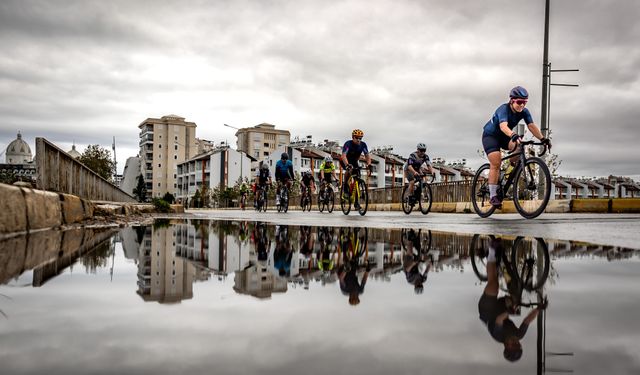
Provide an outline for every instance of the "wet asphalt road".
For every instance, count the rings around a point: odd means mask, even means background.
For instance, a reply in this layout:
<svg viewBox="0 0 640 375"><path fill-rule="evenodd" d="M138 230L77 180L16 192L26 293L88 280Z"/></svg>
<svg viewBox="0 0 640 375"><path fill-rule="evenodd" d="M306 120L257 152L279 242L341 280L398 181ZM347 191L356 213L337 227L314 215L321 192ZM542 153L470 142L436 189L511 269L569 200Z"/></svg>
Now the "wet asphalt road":
<svg viewBox="0 0 640 375"><path fill-rule="evenodd" d="M189 210L188 213L198 218L232 220L258 220L277 224L323 226L362 226L380 228L404 228L409 227L452 232L541 237L549 239L583 241L597 244L627 247L636 249L640 249L640 214L544 214L533 220L523 219L519 214L498 214L486 219L481 218L474 214L462 214L430 213L426 215L414 212L409 215L396 211L372 211L363 216L353 212L346 217L338 208L333 213L305 212L293 210L286 213L279 213L272 210L258 213L252 210Z"/></svg>

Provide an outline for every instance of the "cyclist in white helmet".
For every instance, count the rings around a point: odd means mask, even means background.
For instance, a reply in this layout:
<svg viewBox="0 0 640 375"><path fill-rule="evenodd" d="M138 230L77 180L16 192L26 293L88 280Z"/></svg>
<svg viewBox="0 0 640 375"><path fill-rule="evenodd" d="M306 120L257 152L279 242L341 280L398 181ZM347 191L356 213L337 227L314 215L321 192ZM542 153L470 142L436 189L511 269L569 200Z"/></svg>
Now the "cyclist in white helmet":
<svg viewBox="0 0 640 375"><path fill-rule="evenodd" d="M410 199L414 201L414 195L413 197L415 181L422 177L422 170L425 170L434 175L434 171L431 165L430 159L426 152L427 150L427 145L421 142L417 144L415 152L411 153L405 166L405 174L409 184L409 188Z"/></svg>

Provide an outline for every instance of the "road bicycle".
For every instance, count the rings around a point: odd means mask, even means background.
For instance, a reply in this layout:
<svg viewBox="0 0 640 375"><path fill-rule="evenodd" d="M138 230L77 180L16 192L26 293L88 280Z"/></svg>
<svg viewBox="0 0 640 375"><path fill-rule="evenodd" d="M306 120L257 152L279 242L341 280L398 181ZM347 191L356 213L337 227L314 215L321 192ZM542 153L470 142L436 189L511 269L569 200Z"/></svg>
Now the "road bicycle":
<svg viewBox="0 0 640 375"><path fill-rule="evenodd" d="M279 182L278 185L276 199L276 203L277 211L286 213L288 211L289 203L289 190L286 181L282 182Z"/></svg>
<svg viewBox="0 0 640 375"><path fill-rule="evenodd" d="M240 208L243 210L245 210L246 204L247 193L245 192L241 192L240 195Z"/></svg>
<svg viewBox="0 0 640 375"><path fill-rule="evenodd" d="M256 189L256 203L255 207L256 211L260 212L261 211L266 212L267 208L267 186L265 185L263 186L257 186Z"/></svg>
<svg viewBox="0 0 640 375"><path fill-rule="evenodd" d="M333 211L335 198L333 188L330 183L325 182L327 181L322 181L319 191L318 196L318 208L321 213L326 209L330 213Z"/></svg>
<svg viewBox="0 0 640 375"><path fill-rule="evenodd" d="M302 191L301 199L301 203L300 203L303 213L306 209L306 211L310 212L311 208L311 187L309 186L305 186Z"/></svg>
<svg viewBox="0 0 640 375"><path fill-rule="evenodd" d="M551 178L549 170L544 160L540 158L547 152L547 145L540 142L528 141L521 141L521 148L514 150L500 160L504 161L516 156L518 160L516 165L511 170L503 165L498 182L498 196L506 198L511 196L518 212L527 219L532 219L540 215L545 209L549 201L551 192ZM490 196L488 180L490 164L486 162L477 171L472 182L471 199L475 212L483 218L489 217L497 208L490 204ZM542 152L536 157L534 152L529 146L540 145L544 146ZM513 192L509 190L513 184Z"/></svg>
<svg viewBox="0 0 640 375"><path fill-rule="evenodd" d="M360 227L349 228L341 227L338 236L338 250L342 260L343 264L347 265L352 264L359 264L361 258L364 263L368 260L368 228L358 228Z"/></svg>
<svg viewBox="0 0 640 375"><path fill-rule="evenodd" d="M512 243L511 247L505 246L507 242L492 236L483 236L477 234L473 236L470 252L471 263L474 272L480 281L484 282L488 280L486 269L487 256L489 247L496 249L496 264L499 276L500 288L509 293L517 304L523 306L522 299L523 292L539 292L547 281L550 271L550 257L547 243L541 238L536 238L532 241L527 240L523 237L517 237Z"/></svg>
<svg viewBox="0 0 640 375"><path fill-rule="evenodd" d="M340 194L340 203L343 214L348 215L351 210L351 206L358 210L359 214L363 217L366 213L368 208L369 200L366 182L360 177L360 167L352 167L348 180L342 184Z"/></svg>
<svg viewBox="0 0 640 375"><path fill-rule="evenodd" d="M412 195L409 191L409 184L405 185L402 192L402 209L405 214L410 214L416 204L418 204L420 211L425 215L429 213L432 205L432 191L430 185L435 179L435 175L433 174L430 182L425 182L426 175L420 175L418 181L414 182L414 191Z"/></svg>
<svg viewBox="0 0 640 375"><path fill-rule="evenodd" d="M431 249L432 234L430 230L426 230L418 229L403 228L401 232L401 242L403 250L409 252L411 249L412 253L411 254L418 257L423 257L427 255Z"/></svg>

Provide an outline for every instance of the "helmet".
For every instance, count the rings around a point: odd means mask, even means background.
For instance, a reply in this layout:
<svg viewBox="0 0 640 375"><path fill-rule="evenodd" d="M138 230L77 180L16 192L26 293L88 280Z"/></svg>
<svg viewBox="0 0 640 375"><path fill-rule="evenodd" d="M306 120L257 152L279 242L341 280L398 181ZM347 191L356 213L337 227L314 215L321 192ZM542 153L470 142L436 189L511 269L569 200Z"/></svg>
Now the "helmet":
<svg viewBox="0 0 640 375"><path fill-rule="evenodd" d="M268 169L269 167L267 163L263 163L261 166L261 169Z"/></svg>
<svg viewBox="0 0 640 375"><path fill-rule="evenodd" d="M352 132L352 137L362 137L364 136L364 132L362 130L358 129L354 129Z"/></svg>
<svg viewBox="0 0 640 375"><path fill-rule="evenodd" d="M529 93L528 95L528 91L524 88L520 86L515 86L517 87L512 88L509 95L511 99L528 99Z"/></svg>
<svg viewBox="0 0 640 375"><path fill-rule="evenodd" d="M286 152L281 154L281 159L286 160L288 160L289 156Z"/></svg>
<svg viewBox="0 0 640 375"><path fill-rule="evenodd" d="M418 143L416 147L418 150L422 149L426 150L427 147L425 143L419 142L421 143Z"/></svg>
<svg viewBox="0 0 640 375"><path fill-rule="evenodd" d="M300 170L301 175L305 175L310 174L310 169L306 168L304 168Z"/></svg>
<svg viewBox="0 0 640 375"><path fill-rule="evenodd" d="M325 163L331 163L333 162L333 158L330 156L326 156L324 159Z"/></svg>

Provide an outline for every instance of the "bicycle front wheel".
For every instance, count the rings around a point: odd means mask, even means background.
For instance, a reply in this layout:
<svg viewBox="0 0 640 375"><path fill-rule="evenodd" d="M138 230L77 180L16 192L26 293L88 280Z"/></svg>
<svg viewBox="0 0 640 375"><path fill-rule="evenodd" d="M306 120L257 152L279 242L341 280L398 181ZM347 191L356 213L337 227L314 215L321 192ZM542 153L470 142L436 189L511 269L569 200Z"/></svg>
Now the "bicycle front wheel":
<svg viewBox="0 0 640 375"><path fill-rule="evenodd" d="M402 209L405 214L410 214L414 206L410 204L409 199L412 194L410 194L409 190L409 186L408 184L404 186L402 193L402 200L401 205L402 203Z"/></svg>
<svg viewBox="0 0 640 375"><path fill-rule="evenodd" d="M429 213L432 205L432 193L430 185L426 183L422 183L422 188L420 193L419 202L420 211L425 215Z"/></svg>
<svg viewBox="0 0 640 375"><path fill-rule="evenodd" d="M364 180L360 179L358 179L357 188L358 186L358 198L359 204L358 211L361 216L365 215L368 209L368 203L369 203L367 186Z"/></svg>
<svg viewBox="0 0 640 375"><path fill-rule="evenodd" d="M327 189L321 189L317 197L317 205L320 213L321 212L322 213L326 207L326 197L328 192Z"/></svg>
<svg viewBox="0 0 640 375"><path fill-rule="evenodd" d="M549 275L550 267L550 257L548 247L545 241L541 238L536 238L535 241L525 241L523 237L518 237L513 244L513 249L511 253L511 263L517 276L520 280L524 289L528 291L532 291L537 290L544 285Z"/></svg>
<svg viewBox="0 0 640 375"><path fill-rule="evenodd" d="M550 198L551 188L551 180L550 173L546 164L542 159L535 157L528 158L524 166L517 171L514 184L514 198L515 207L522 216L528 219L535 218L544 212Z"/></svg>
<svg viewBox="0 0 640 375"><path fill-rule="evenodd" d="M471 199L472 204L475 211L479 216L485 218L490 216L495 211L495 207L490 204L490 194L488 180L490 165L488 163L481 166L477 171L473 179L471 193L472 194Z"/></svg>
<svg viewBox="0 0 640 375"><path fill-rule="evenodd" d="M330 214L333 210L335 201L334 192L332 188L328 188L325 194L326 194L326 204L327 210Z"/></svg>
<svg viewBox="0 0 640 375"><path fill-rule="evenodd" d="M289 204L289 194L288 189L286 189L283 191L282 204L282 209L285 214L288 210Z"/></svg>
<svg viewBox="0 0 640 375"><path fill-rule="evenodd" d="M349 188L345 189L344 183L340 190L340 201L341 209L344 215L348 215L350 213L351 207L351 203L350 199L351 193Z"/></svg>

